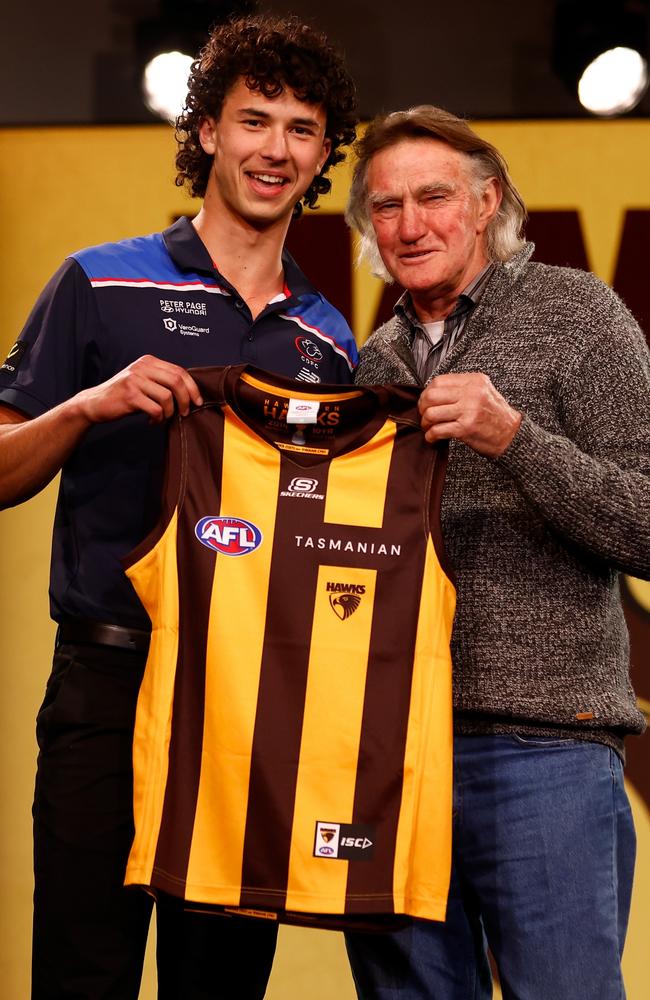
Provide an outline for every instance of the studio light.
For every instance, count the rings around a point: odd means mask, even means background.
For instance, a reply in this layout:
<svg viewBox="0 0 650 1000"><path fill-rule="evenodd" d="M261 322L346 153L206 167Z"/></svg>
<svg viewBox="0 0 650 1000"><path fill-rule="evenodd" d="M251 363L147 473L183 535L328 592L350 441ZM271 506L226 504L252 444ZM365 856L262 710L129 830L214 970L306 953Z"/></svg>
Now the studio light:
<svg viewBox="0 0 650 1000"><path fill-rule="evenodd" d="M175 50L158 54L145 67L143 77L143 88L146 105L152 112L173 123L183 109L187 92L188 79L193 57Z"/></svg>
<svg viewBox="0 0 650 1000"><path fill-rule="evenodd" d="M578 83L578 95L580 102L588 111L601 116L612 116L621 114L634 108L642 97L648 87L648 67L645 58L635 49L620 46L608 50L598 56L587 66Z"/></svg>
<svg viewBox="0 0 650 1000"><path fill-rule="evenodd" d="M561 0L556 6L553 62L556 71L587 111L598 116L611 117L630 111L639 103L648 86L647 39L648 41L647 9L629 0Z"/></svg>
<svg viewBox="0 0 650 1000"><path fill-rule="evenodd" d="M236 16L253 13L257 6L256 0L160 0L158 15L136 24L136 47L144 101L149 110L164 119L173 122L183 109L191 63L205 43L212 26Z"/></svg>

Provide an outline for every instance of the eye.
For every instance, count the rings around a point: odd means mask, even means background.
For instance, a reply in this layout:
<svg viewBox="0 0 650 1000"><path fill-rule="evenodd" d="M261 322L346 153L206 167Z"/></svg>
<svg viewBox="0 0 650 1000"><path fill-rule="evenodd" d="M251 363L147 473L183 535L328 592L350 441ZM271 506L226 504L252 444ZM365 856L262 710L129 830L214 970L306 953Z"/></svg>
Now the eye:
<svg viewBox="0 0 650 1000"><path fill-rule="evenodd" d="M372 210L374 214L385 215L395 212L400 208L399 203L395 202L383 202L373 206Z"/></svg>
<svg viewBox="0 0 650 1000"><path fill-rule="evenodd" d="M264 123L261 119L253 118L243 119L244 124L253 128L261 127Z"/></svg>
<svg viewBox="0 0 650 1000"><path fill-rule="evenodd" d="M315 134L313 129L308 126L300 125L296 125L291 128L293 133L299 136L310 137Z"/></svg>

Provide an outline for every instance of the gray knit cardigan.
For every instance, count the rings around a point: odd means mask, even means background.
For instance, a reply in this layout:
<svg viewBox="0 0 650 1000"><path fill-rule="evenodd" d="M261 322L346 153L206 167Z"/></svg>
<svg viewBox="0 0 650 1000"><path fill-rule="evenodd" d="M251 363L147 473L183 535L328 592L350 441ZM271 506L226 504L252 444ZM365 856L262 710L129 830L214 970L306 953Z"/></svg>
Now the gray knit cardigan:
<svg viewBox="0 0 650 1000"><path fill-rule="evenodd" d="M520 429L504 454L495 460L482 457L461 443L452 442L442 513L445 544L457 577L458 601L452 644L456 730L462 732L512 732L568 735L604 742L622 752L624 735L644 730L629 678L629 644L618 588L618 571L650 579L650 365L647 344L635 320L612 290L591 274L529 261L533 246L529 244L507 264L498 264L465 328L438 372L484 372L511 405L524 414ZM356 377L357 383L417 383L406 321L396 316L374 333L363 348Z"/></svg>

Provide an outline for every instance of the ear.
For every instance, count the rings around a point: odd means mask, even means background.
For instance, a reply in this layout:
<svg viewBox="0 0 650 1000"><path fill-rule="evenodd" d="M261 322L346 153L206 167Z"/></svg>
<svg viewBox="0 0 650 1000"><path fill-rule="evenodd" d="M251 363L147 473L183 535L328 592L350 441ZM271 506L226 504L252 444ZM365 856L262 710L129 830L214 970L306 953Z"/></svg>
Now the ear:
<svg viewBox="0 0 650 1000"><path fill-rule="evenodd" d="M482 233L498 211L502 198L502 194L501 187L497 178L493 177L488 179L479 200L479 210L477 222L477 232Z"/></svg>
<svg viewBox="0 0 650 1000"><path fill-rule="evenodd" d="M215 119L211 117L207 117L202 120L199 129L199 140L202 148L206 154L213 155L216 149L216 139L217 123Z"/></svg>
<svg viewBox="0 0 650 1000"><path fill-rule="evenodd" d="M331 138L324 138L322 147L315 173L319 175L331 151Z"/></svg>

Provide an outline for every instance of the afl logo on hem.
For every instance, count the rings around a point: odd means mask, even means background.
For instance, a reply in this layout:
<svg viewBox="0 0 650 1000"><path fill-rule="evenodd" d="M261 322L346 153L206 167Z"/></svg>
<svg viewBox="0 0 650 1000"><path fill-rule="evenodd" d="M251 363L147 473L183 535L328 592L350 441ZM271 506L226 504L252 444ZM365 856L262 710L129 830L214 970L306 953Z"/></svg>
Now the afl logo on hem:
<svg viewBox="0 0 650 1000"><path fill-rule="evenodd" d="M313 853L317 858L318 856L327 858L336 857L338 853L338 846L340 831L340 824L336 823L331 823L317 822L316 826L315 841Z"/></svg>
<svg viewBox="0 0 650 1000"><path fill-rule="evenodd" d="M224 555L231 556L239 556L251 553L261 544L263 537L259 528L250 522L236 517L218 516L206 516L196 524L195 533L199 541L207 547Z"/></svg>

